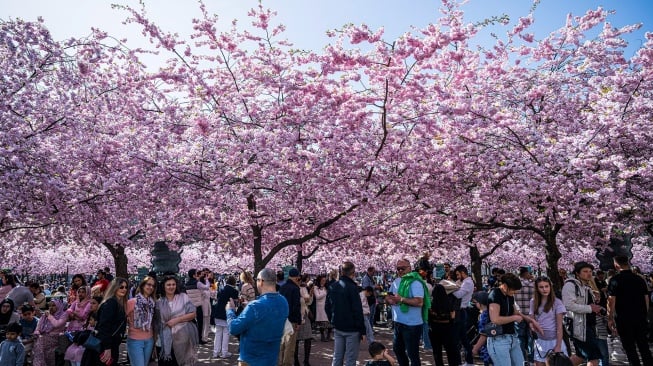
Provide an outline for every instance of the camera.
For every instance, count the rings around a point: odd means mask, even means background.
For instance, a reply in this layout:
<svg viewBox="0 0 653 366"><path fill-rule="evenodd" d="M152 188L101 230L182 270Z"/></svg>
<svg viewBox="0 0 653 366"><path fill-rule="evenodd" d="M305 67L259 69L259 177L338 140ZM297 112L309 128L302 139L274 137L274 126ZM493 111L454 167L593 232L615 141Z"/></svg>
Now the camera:
<svg viewBox="0 0 653 366"><path fill-rule="evenodd" d="M605 308L601 308L599 313L601 314L599 315L606 316L607 314L607 310Z"/></svg>

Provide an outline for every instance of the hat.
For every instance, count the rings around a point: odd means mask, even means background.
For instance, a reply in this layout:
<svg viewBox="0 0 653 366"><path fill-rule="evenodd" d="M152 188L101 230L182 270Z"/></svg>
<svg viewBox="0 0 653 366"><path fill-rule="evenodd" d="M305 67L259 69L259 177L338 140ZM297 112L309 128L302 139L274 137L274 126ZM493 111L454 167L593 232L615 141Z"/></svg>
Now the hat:
<svg viewBox="0 0 653 366"><path fill-rule="evenodd" d="M289 270L288 275L288 277L299 277L300 275L300 273L297 268L293 267Z"/></svg>
<svg viewBox="0 0 653 366"><path fill-rule="evenodd" d="M472 299L479 303L483 305L488 305L488 296L489 296L488 292L484 291L478 291L473 294Z"/></svg>
<svg viewBox="0 0 653 366"><path fill-rule="evenodd" d="M584 268L589 268L592 270L594 270L594 266L589 263L585 261L581 261L574 264L574 268L573 273L578 273Z"/></svg>

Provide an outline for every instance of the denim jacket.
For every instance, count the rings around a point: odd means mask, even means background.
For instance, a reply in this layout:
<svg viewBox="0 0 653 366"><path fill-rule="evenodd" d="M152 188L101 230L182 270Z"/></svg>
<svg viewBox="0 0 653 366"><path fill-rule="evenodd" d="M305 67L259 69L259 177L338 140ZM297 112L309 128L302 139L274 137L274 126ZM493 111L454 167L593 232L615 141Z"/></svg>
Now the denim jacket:
<svg viewBox="0 0 653 366"><path fill-rule="evenodd" d="M229 330L232 335L240 335L240 355L239 360L245 362L251 366L276 365L285 323L289 309L287 301L283 296L276 292L262 294L258 299L249 303L238 317L233 309L227 311L227 322L229 326Z"/></svg>

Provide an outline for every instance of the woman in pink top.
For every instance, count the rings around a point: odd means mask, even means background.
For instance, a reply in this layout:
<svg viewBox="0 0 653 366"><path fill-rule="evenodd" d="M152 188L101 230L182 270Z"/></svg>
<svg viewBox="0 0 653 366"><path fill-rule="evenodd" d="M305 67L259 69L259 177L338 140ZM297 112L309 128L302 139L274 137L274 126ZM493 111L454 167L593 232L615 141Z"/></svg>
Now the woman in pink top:
<svg viewBox="0 0 653 366"><path fill-rule="evenodd" d="M65 306L61 300L56 299L49 302L49 311L46 311L39 320L36 330L32 336L36 338L33 349L33 366L47 366L55 364L55 350L58 346L58 341L59 335L63 333L66 323L68 317L64 310Z"/></svg>
<svg viewBox="0 0 653 366"><path fill-rule="evenodd" d="M152 277L146 276L140 283L136 292L136 296L127 302L127 309L126 313L129 327L126 344L131 366L144 366L148 365L154 344L153 319L155 304L154 296L156 288L156 280Z"/></svg>
<svg viewBox="0 0 653 366"><path fill-rule="evenodd" d="M88 317L91 311L90 290L88 286L80 286L77 290L75 298L76 299L67 310L69 321L67 328L68 331L79 331L83 330Z"/></svg>

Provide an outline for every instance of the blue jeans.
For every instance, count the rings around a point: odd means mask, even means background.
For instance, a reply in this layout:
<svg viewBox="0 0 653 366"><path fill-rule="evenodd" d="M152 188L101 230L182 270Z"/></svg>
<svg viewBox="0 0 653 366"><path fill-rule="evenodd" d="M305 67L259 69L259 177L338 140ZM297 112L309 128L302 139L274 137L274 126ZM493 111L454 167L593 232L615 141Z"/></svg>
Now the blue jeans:
<svg viewBox="0 0 653 366"><path fill-rule="evenodd" d="M332 366L355 366L359 351L361 334L358 332L345 332L335 329L334 332L334 350Z"/></svg>
<svg viewBox="0 0 653 366"><path fill-rule="evenodd" d="M493 362L494 366L523 366L524 360L519 340L516 334L507 334L488 338L487 339L487 346L488 352Z"/></svg>
<svg viewBox="0 0 653 366"><path fill-rule="evenodd" d="M454 340L454 344L456 344L456 347L462 347L464 351L465 355L465 361L468 363L473 364L474 361L470 341L467 336L467 331L470 326L468 317L469 319L468 309L462 308L458 313L455 320L453 324Z"/></svg>
<svg viewBox="0 0 653 366"><path fill-rule="evenodd" d="M376 307L376 302L375 304L369 305L370 311L369 317L370 325L373 327L375 323L375 319Z"/></svg>
<svg viewBox="0 0 653 366"><path fill-rule="evenodd" d="M610 354L608 348L607 340L605 339L601 339L597 338L596 337L595 342L601 354L600 362L600 366L609 366Z"/></svg>
<svg viewBox="0 0 653 366"><path fill-rule="evenodd" d="M528 323L524 321L518 323L516 329L520 343L521 348L525 359L532 363L534 354L533 339L531 336L530 328Z"/></svg>
<svg viewBox="0 0 653 366"><path fill-rule="evenodd" d="M365 317L364 316L364 320L366 331L366 335L368 344L375 341L373 330L373 329L369 321L369 318Z"/></svg>
<svg viewBox="0 0 653 366"><path fill-rule="evenodd" d="M429 332L429 326L426 322L424 325L423 323L423 332L422 337L424 344L424 346L423 344L425 350L432 350L432 346L430 341Z"/></svg>
<svg viewBox="0 0 653 366"><path fill-rule="evenodd" d="M138 340L127 338L126 344L127 346L127 350L131 366L148 366L150 358L154 344L153 338L148 339L144 340Z"/></svg>
<svg viewBox="0 0 653 366"><path fill-rule="evenodd" d="M393 350L400 366L408 366L410 360L410 366L420 366L421 362L419 352L419 347L420 341L423 331L423 324L411 326L396 322L394 323L393 346Z"/></svg>

